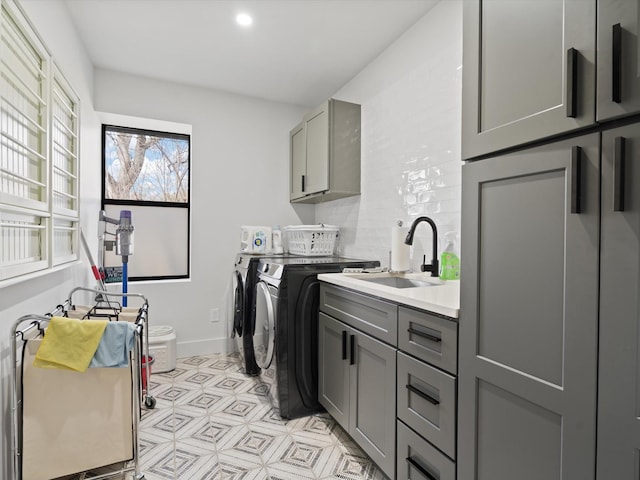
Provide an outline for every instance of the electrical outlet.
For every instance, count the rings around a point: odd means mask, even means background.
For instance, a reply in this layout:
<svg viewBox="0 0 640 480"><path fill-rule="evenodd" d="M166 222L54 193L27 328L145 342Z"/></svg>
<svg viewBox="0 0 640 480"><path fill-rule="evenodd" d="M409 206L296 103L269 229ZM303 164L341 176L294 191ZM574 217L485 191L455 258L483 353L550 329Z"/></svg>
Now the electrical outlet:
<svg viewBox="0 0 640 480"><path fill-rule="evenodd" d="M215 323L219 322L219 309L217 308L212 308L210 311L210 321L211 323Z"/></svg>

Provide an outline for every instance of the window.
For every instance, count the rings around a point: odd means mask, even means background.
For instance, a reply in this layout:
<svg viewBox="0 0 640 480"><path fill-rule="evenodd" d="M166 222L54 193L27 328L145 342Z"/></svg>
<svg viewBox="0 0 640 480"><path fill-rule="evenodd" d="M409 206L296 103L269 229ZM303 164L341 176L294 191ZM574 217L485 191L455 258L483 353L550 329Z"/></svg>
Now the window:
<svg viewBox="0 0 640 480"><path fill-rule="evenodd" d="M130 281L185 278L189 277L190 142L190 135L108 125L103 125L103 179L102 206L108 218L119 219L121 210L130 210L135 238L133 255L129 257L128 270ZM123 261L112 251L106 251L104 257L104 267L116 267Z"/></svg>
<svg viewBox="0 0 640 480"><path fill-rule="evenodd" d="M46 49L15 2L3 0L1 6L0 29L1 34L0 61L0 282L44 270L76 260L78 255L79 208L78 191L78 121L79 99L52 60Z"/></svg>

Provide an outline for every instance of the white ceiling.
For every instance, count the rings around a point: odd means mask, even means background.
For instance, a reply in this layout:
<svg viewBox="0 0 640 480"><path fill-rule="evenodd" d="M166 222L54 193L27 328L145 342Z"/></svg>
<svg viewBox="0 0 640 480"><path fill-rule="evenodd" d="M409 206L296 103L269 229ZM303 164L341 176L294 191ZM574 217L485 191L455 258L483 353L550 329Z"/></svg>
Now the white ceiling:
<svg viewBox="0 0 640 480"><path fill-rule="evenodd" d="M317 105L336 92L425 14L439 0L65 0L72 18L95 66L102 68L310 107ZM234 22L236 14L242 11L253 15L254 21L252 28L243 29Z"/></svg>

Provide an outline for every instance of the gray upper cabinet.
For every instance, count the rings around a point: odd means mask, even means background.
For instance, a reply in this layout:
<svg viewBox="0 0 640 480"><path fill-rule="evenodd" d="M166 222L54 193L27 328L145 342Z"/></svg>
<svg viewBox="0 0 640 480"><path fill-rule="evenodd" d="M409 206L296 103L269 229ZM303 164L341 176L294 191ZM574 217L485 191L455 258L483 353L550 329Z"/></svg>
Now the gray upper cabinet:
<svg viewBox="0 0 640 480"><path fill-rule="evenodd" d="M290 131L290 202L316 203L360 194L361 120L361 107L356 104L330 99L303 117L303 121Z"/></svg>
<svg viewBox="0 0 640 480"><path fill-rule="evenodd" d="M306 151L305 124L302 122L290 131L290 199L293 200L303 196L303 183L306 172Z"/></svg>
<svg viewBox="0 0 640 480"><path fill-rule="evenodd" d="M639 244L640 230L640 123L603 133L602 154L601 283L599 350L599 372L598 451L597 468L599 480L637 480L639 476L640 427L639 406L640 364L637 356L640 351L640 248Z"/></svg>
<svg viewBox="0 0 640 480"><path fill-rule="evenodd" d="M588 126L595 122L595 48L596 0L546 0L524 1L502 0L477 0L464 2L462 151L464 160Z"/></svg>
<svg viewBox="0 0 640 480"><path fill-rule="evenodd" d="M461 272L461 317L459 325L458 414L459 424L457 462L459 480L593 480L595 476L597 339L598 335L599 168L599 134L593 134L463 165L462 235L464 239Z"/></svg>
<svg viewBox="0 0 640 480"><path fill-rule="evenodd" d="M638 36L638 27L640 8L638 0L598 0L598 18L597 31L598 65L597 82L598 86L597 99L597 120L601 121L620 117L640 112L640 52Z"/></svg>

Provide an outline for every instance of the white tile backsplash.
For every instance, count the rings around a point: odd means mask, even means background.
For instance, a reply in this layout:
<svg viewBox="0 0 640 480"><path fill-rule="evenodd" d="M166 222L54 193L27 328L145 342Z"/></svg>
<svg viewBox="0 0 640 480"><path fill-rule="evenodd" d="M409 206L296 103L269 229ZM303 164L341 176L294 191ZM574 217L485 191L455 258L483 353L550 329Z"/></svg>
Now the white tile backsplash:
<svg viewBox="0 0 640 480"><path fill-rule="evenodd" d="M419 60L403 73L396 72L398 78L370 97L360 100L362 107L362 171L360 196L318 204L315 213L316 221L341 226L339 253L346 256L381 260L381 265L388 266L392 226L400 219L408 227L417 216L428 215L438 226L440 253L444 247L442 240L447 232L460 232L461 192L461 178L460 127L461 111L462 15L459 6L452 7L450 2L441 2L414 27L424 31L424 47ZM427 252L427 262L431 255L431 228L421 224L416 232L412 254L412 267L416 271L422 262L423 252ZM358 80L362 83L367 74L366 68ZM384 52L376 66L385 61ZM415 31L411 42L416 40Z"/></svg>

